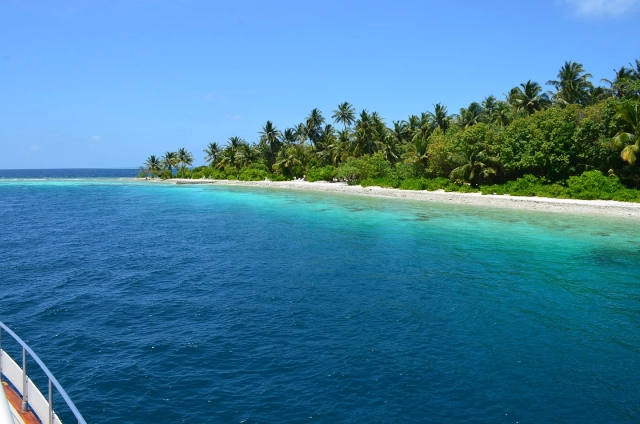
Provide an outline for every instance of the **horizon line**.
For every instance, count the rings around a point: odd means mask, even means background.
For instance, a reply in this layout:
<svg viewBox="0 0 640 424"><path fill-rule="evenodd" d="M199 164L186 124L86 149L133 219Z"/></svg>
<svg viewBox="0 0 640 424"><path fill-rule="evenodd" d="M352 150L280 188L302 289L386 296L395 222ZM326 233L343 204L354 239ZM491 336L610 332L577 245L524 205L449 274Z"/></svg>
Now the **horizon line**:
<svg viewBox="0 0 640 424"><path fill-rule="evenodd" d="M51 168L0 168L0 171L4 171L27 170L78 170L99 169L119 169L117 170L124 169L137 169L141 166L132 166L130 167L73 167Z"/></svg>

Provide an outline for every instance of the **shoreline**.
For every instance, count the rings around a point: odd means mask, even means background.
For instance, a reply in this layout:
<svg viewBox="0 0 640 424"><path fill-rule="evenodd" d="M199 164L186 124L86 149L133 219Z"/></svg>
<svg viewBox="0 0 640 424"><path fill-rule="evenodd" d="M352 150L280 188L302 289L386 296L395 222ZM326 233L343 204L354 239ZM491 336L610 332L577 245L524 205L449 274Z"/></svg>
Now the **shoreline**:
<svg viewBox="0 0 640 424"><path fill-rule="evenodd" d="M417 191L378 187L374 186L366 187L334 182L283 181L281 182L263 181L214 180L204 179L197 180L185 179L157 180L145 180L135 179L140 182L181 185L209 185L258 187L321 192L406 200L413 200L440 203L509 209L571 214L627 217L640 219L640 203L633 203L605 200L588 200L535 197L527 197L504 195L483 195L479 193L465 193L437 191Z"/></svg>

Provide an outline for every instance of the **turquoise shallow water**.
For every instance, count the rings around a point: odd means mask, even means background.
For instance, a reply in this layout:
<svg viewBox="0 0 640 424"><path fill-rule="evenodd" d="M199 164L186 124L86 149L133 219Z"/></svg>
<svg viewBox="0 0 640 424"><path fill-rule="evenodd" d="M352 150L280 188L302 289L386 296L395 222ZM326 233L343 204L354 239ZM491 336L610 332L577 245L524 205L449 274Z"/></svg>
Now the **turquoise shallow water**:
<svg viewBox="0 0 640 424"><path fill-rule="evenodd" d="M640 244L636 232L638 221L486 209L405 201L239 187L169 186L106 180L37 180L9 179L0 182L0 318L26 339L59 379L90 423L259 422L637 422L640 418Z"/></svg>

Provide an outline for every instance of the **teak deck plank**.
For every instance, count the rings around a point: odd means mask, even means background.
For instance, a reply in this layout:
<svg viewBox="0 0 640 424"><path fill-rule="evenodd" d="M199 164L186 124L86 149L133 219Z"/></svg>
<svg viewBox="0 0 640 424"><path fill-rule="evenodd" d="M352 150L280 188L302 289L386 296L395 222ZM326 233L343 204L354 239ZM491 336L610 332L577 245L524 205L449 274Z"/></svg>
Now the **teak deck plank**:
<svg viewBox="0 0 640 424"><path fill-rule="evenodd" d="M18 393L9 385L4 381L1 382L3 387L8 401L19 414L25 424L41 424L40 420L37 417L30 409L26 412L21 412L22 399Z"/></svg>

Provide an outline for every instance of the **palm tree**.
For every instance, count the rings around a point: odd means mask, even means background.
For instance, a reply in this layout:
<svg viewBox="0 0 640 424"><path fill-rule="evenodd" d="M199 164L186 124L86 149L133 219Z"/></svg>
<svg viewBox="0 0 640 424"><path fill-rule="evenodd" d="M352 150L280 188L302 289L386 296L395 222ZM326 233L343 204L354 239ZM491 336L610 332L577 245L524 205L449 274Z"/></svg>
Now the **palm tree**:
<svg viewBox="0 0 640 424"><path fill-rule="evenodd" d="M496 104L490 117L490 122L500 125L502 127L506 126L510 122L509 115L509 107L507 103L503 101L498 101Z"/></svg>
<svg viewBox="0 0 640 424"><path fill-rule="evenodd" d="M263 127L260 133L260 139L261 143L265 143L267 147L268 160L270 164L274 163L277 152L282 144L281 139L283 134L275 127L271 121L267 121Z"/></svg>
<svg viewBox="0 0 640 424"><path fill-rule="evenodd" d="M302 176L302 174L306 165L307 157L305 147L301 145L294 145L279 151L276 161L274 165L274 169L289 177L294 176Z"/></svg>
<svg viewBox="0 0 640 424"><path fill-rule="evenodd" d="M547 85L551 85L555 87L557 91L553 97L560 105L573 104L584 104L588 98L588 92L592 84L589 80L592 76L590 73L586 73L582 64L575 62L567 61L560 69L556 80L551 80L547 81Z"/></svg>
<svg viewBox="0 0 640 424"><path fill-rule="evenodd" d="M246 143L246 141L240 137L236 136L234 136L229 138L229 144L228 142L227 148L229 148L234 151L237 151L240 145Z"/></svg>
<svg viewBox="0 0 640 424"><path fill-rule="evenodd" d="M609 90L605 89L605 88L600 86L596 87L593 86L588 89L586 100L583 102L588 105L592 105L597 103L611 96Z"/></svg>
<svg viewBox="0 0 640 424"><path fill-rule="evenodd" d="M486 115L491 116L497 106L497 100L494 95L490 95L485 98L482 102L482 106Z"/></svg>
<svg viewBox="0 0 640 424"><path fill-rule="evenodd" d="M307 139L309 138L309 134L306 125L302 123L300 123L295 129L295 136L296 138L300 144L304 144Z"/></svg>
<svg viewBox="0 0 640 424"><path fill-rule="evenodd" d="M631 68L631 71L633 75L633 78L637 80L640 79L640 59L636 59L635 62L635 66L634 64L630 64Z"/></svg>
<svg viewBox="0 0 640 424"><path fill-rule="evenodd" d="M465 128L472 126L482 121L483 117L483 109L481 105L476 102L472 102L467 109L461 107L460 112L458 119L458 124Z"/></svg>
<svg viewBox="0 0 640 424"><path fill-rule="evenodd" d="M298 140L297 134L296 133L296 129L292 128L287 128L282 134L282 142L286 145L284 146L289 146L296 143Z"/></svg>
<svg viewBox="0 0 640 424"><path fill-rule="evenodd" d="M291 156L296 164L298 164L298 168L294 167L293 171L296 176L302 177L306 170L309 159L309 150L305 146L299 145L294 145L291 154Z"/></svg>
<svg viewBox="0 0 640 424"><path fill-rule="evenodd" d="M332 146L335 146L336 138L336 131L331 124L327 124L319 133L318 140L317 138L315 149L316 156L319 158L322 164L329 164L333 161L331 152Z"/></svg>
<svg viewBox="0 0 640 424"><path fill-rule="evenodd" d="M248 143L244 142L238 145L236 156L237 165L241 168L248 166L257 160L259 155L255 148Z"/></svg>
<svg viewBox="0 0 640 424"><path fill-rule="evenodd" d="M380 147L379 151L383 154L384 158L390 162L393 163L397 162L400 158L402 154L402 149L403 145L401 141L395 136L394 132L390 130L386 130L384 136L380 141Z"/></svg>
<svg viewBox="0 0 640 424"><path fill-rule="evenodd" d="M424 169L428 166L429 157L428 152L428 145L427 141L419 138L410 143L406 147L407 150L403 156L403 158L406 162Z"/></svg>
<svg viewBox="0 0 640 424"><path fill-rule="evenodd" d="M320 134L320 144L323 148L332 142L335 137L336 133L336 129L330 124L326 124L328 125L325 125Z"/></svg>
<svg viewBox="0 0 640 424"><path fill-rule="evenodd" d="M193 163L194 158L193 157L192 153L191 153L184 148L180 148L179 150L178 148L177 155L178 163L181 167L181 171L184 175L184 170L185 170L187 166L191 166Z"/></svg>
<svg viewBox="0 0 640 424"><path fill-rule="evenodd" d="M165 152L165 153L161 160L163 167L169 170L171 175L172 175L173 171L172 167L177 167L179 163L178 157L176 152Z"/></svg>
<svg viewBox="0 0 640 424"><path fill-rule="evenodd" d="M325 120L321 113L319 109L314 108L306 119L305 128L306 128L307 136L314 146L316 145L320 136L321 132L321 126L324 124Z"/></svg>
<svg viewBox="0 0 640 424"><path fill-rule="evenodd" d="M246 143L246 141L239 137L235 136L229 138L229 142L223 151L223 152L217 166L219 169L223 169L227 167L233 167L239 170L240 168L238 160L238 151L241 145Z"/></svg>
<svg viewBox="0 0 640 424"><path fill-rule="evenodd" d="M542 87L536 82L528 81L520 85L520 87L514 87L510 92L507 98L509 103L518 110L526 110L528 114L532 114L549 106L551 103L547 94L542 92Z"/></svg>
<svg viewBox="0 0 640 424"><path fill-rule="evenodd" d="M409 139L411 138L411 134L408 122L403 120L404 121L393 121L394 128L391 130L393 135L400 144L406 144Z"/></svg>
<svg viewBox="0 0 640 424"><path fill-rule="evenodd" d="M333 165L336 165L341 162L345 161L351 152L353 143L352 132L347 128L346 128L337 132L337 136L333 138L332 143L327 146L326 153L328 161Z"/></svg>
<svg viewBox="0 0 640 424"><path fill-rule="evenodd" d="M377 151L381 149L385 138L388 131L389 131L383 119L379 113L374 111L371 115L371 119L373 127L372 136L374 151Z"/></svg>
<svg viewBox="0 0 640 424"><path fill-rule="evenodd" d="M371 115L371 117L372 121L375 126L384 126L384 120L381 116L377 111L374 111Z"/></svg>
<svg viewBox="0 0 640 424"><path fill-rule="evenodd" d="M147 159L145 163L145 167L146 171L150 173L153 177L157 176L162 166L161 160L154 155L150 155Z"/></svg>
<svg viewBox="0 0 640 424"><path fill-rule="evenodd" d="M210 166L213 166L214 164L220 156L222 152L222 150L220 146L215 142L210 142L204 152L206 155L204 159L206 163L207 162L210 163Z"/></svg>
<svg viewBox="0 0 640 424"><path fill-rule="evenodd" d="M355 124L356 144L354 151L358 155L362 155L362 150L366 150L370 157L373 153L373 148L372 144L375 130L375 122L366 110L362 110Z"/></svg>
<svg viewBox="0 0 640 424"><path fill-rule="evenodd" d="M355 122L356 114L355 110L353 106L347 102L338 105L338 109L333 111L332 117L336 123L343 123L345 130L347 126L351 126Z"/></svg>
<svg viewBox="0 0 640 424"><path fill-rule="evenodd" d="M450 125L450 118L447 114L447 107L437 102L434 106L434 112L432 113L430 112L428 113L431 119L433 126L433 130L436 128L440 128L445 134Z"/></svg>
<svg viewBox="0 0 640 424"><path fill-rule="evenodd" d="M432 118L432 114L428 112L423 112L419 118L415 117L410 117L410 125L413 126L413 131L412 142L416 143L419 141L425 143L429 137L432 133L436 124Z"/></svg>
<svg viewBox="0 0 640 424"><path fill-rule="evenodd" d="M478 182L487 177L496 174L496 169L488 165L497 161L497 159L486 155L485 151L477 151L471 147L451 156L454 163L460 165L450 173L450 178L456 180L461 180L465 182L469 182L473 187L477 186Z"/></svg>
<svg viewBox="0 0 640 424"><path fill-rule="evenodd" d="M621 158L626 162L632 165L636 162L637 157L640 152L640 104L623 103L616 108L616 115L624 122L625 128L611 140L612 147L619 148L624 146L621 152Z"/></svg>
<svg viewBox="0 0 640 424"><path fill-rule="evenodd" d="M613 81L604 78L600 80L610 85L610 91L618 98L624 97L623 91L624 85L634 78L634 73L633 69L625 68L627 67L623 66L618 70L613 69L615 76Z"/></svg>

